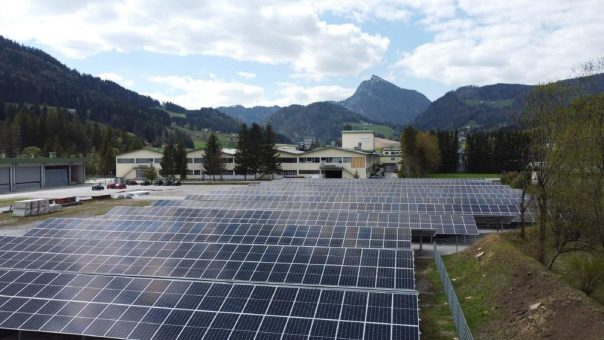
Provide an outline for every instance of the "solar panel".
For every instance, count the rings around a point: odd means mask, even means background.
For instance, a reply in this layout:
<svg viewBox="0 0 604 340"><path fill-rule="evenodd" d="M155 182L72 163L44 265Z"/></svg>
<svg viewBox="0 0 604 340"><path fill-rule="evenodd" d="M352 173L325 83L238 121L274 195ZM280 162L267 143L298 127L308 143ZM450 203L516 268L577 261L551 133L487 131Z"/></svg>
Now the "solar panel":
<svg viewBox="0 0 604 340"><path fill-rule="evenodd" d="M516 218L518 192L496 183L480 180L419 179L415 180L349 181L345 180L298 180L273 182L192 196L180 201L158 201L151 207L116 207L100 218L49 219L29 231L25 236L0 238L0 329L125 339L314 339L352 338L357 339L419 339L418 297L415 288L413 254L410 244L412 230L425 230L442 234L477 234L475 218Z"/></svg>
<svg viewBox="0 0 604 340"><path fill-rule="evenodd" d="M41 237L25 236L3 243L0 247L0 268L39 270L56 270L73 273L83 273L148 277L232 280L239 282L264 282L337 286L414 289L413 251L409 250L284 246L279 246L161 241L133 241Z"/></svg>
<svg viewBox="0 0 604 340"><path fill-rule="evenodd" d="M378 292L306 287L285 287L257 284L253 285L140 278L10 270L0 270L0 328L115 338L138 339L237 339L299 336L303 337L314 336L334 337L353 334L365 339L390 339L392 333L404 335L404 339L419 339L417 293Z"/></svg>
<svg viewBox="0 0 604 340"><path fill-rule="evenodd" d="M434 231L438 234L478 235L478 230L473 216L469 215L445 214L382 212L365 212L341 210L316 210L312 211L279 209L271 210L259 210L251 208L233 209L204 208L196 206L192 208L154 207L143 208L131 207L115 207L103 218L119 220L129 219L161 221L235 223L255 223L255 221L267 221L271 223L302 225L362 227L376 227L405 228L416 230Z"/></svg>
<svg viewBox="0 0 604 340"><path fill-rule="evenodd" d="M96 239L129 240L149 241L158 240L188 242L213 242L243 244L292 245L373 248L410 248L411 233L410 229L401 227L389 227L367 226L362 227L334 225L334 222L323 221L323 225L300 225L289 222L281 222L258 219L246 219L247 223L235 222L183 222L146 220L135 220L63 219L49 219L28 232L27 236Z"/></svg>
<svg viewBox="0 0 604 340"><path fill-rule="evenodd" d="M240 209L263 210L279 209L280 210L301 210L305 211L320 210L338 210L368 212L395 212L417 214L449 214L470 215L487 216L491 215L500 216L515 216L520 213L518 204L495 204L491 205L485 204L422 204L400 203L342 203L324 202L320 203L306 202L286 202L276 201L272 202L252 201L201 201L179 200L158 200L153 205L157 207L170 207L224 209Z"/></svg>

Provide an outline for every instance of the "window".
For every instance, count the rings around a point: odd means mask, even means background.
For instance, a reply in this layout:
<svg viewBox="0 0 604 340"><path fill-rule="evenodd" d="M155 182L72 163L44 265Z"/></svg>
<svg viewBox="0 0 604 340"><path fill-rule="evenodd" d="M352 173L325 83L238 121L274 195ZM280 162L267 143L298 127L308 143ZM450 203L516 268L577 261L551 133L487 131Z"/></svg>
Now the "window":
<svg viewBox="0 0 604 340"><path fill-rule="evenodd" d="M193 160L195 159L191 158L187 158L187 163L193 163Z"/></svg>
<svg viewBox="0 0 604 340"><path fill-rule="evenodd" d="M153 162L158 164L162 161L161 160L160 158L159 158L152 159L155 161Z"/></svg>
<svg viewBox="0 0 604 340"><path fill-rule="evenodd" d="M132 158L118 158L117 161L118 164L131 164L135 163L135 160Z"/></svg>
<svg viewBox="0 0 604 340"><path fill-rule="evenodd" d="M151 158L137 158L136 161L137 164L141 164L152 163L153 161L153 159Z"/></svg>
<svg viewBox="0 0 604 340"><path fill-rule="evenodd" d="M297 163L297 158L293 157L280 157L282 158L278 158L278 162L281 163Z"/></svg>
<svg viewBox="0 0 604 340"><path fill-rule="evenodd" d="M193 175L193 170L187 170L187 175Z"/></svg>
<svg viewBox="0 0 604 340"><path fill-rule="evenodd" d="M226 158L224 159L225 163L229 164L230 163L234 163L234 158Z"/></svg>
<svg viewBox="0 0 604 340"><path fill-rule="evenodd" d="M343 163L351 163L351 157L343 157Z"/></svg>
<svg viewBox="0 0 604 340"><path fill-rule="evenodd" d="M194 170L194 173L192 173L196 176L200 176L201 174L201 170Z"/></svg>
<svg viewBox="0 0 604 340"><path fill-rule="evenodd" d="M320 170L299 170L299 172L301 175L304 174L320 174Z"/></svg>
<svg viewBox="0 0 604 340"><path fill-rule="evenodd" d="M193 158L193 162L196 163L203 163L203 158Z"/></svg>
<svg viewBox="0 0 604 340"><path fill-rule="evenodd" d="M295 176L297 175L297 171L295 170L283 170L279 172L281 175L286 176Z"/></svg>
<svg viewBox="0 0 604 340"><path fill-rule="evenodd" d="M300 163L320 163L320 158L318 157L309 157L305 158L300 158Z"/></svg>

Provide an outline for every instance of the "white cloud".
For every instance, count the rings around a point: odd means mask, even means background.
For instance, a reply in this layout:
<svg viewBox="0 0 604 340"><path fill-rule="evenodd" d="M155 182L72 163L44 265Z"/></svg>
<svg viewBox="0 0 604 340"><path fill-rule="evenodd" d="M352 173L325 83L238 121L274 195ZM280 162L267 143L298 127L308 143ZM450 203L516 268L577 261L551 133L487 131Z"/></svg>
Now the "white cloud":
<svg viewBox="0 0 604 340"><path fill-rule="evenodd" d="M354 93L355 88L348 88L332 85L303 86L291 83L278 83L279 89L276 91L279 97L279 98L270 102L270 104L284 106L294 104L300 104L304 105L319 101L326 101L331 100L335 101L342 100L350 96Z"/></svg>
<svg viewBox="0 0 604 340"><path fill-rule="evenodd" d="M425 11L421 21L427 28L435 33L434 39L404 54L393 67L411 76L439 81L451 85L474 84L478 85L499 82L534 83L561 79L570 76L573 68L591 59L595 59L604 55L604 27L601 16L604 11L604 3L600 1L569 1L563 0L541 1L503 0L497 1L459 0L456 16Z"/></svg>
<svg viewBox="0 0 604 340"><path fill-rule="evenodd" d="M269 0L256 1L240 0L210 1L119 0L65 1L49 3L45 0L24 0L5 6L0 14L0 32L9 37L23 42L34 41L40 44L51 46L68 57L83 58L103 52L112 51L122 52L143 50L160 53L183 55L209 55L227 57L240 61L250 61L268 64L289 64L296 73L316 77L339 75L354 75L380 62L389 45L389 40L377 34L369 34L352 24L329 24L319 19L319 10L305 2Z"/></svg>
<svg viewBox="0 0 604 340"><path fill-rule="evenodd" d="M226 81L214 78L208 79L196 79L188 77L172 76L153 76L149 78L150 81L161 85L165 88L162 92L148 94L161 101L169 101L185 107L189 109L198 109L202 107L208 107L227 106L236 104L240 104L246 106L253 105L264 98L264 89L261 87L238 82Z"/></svg>
<svg viewBox="0 0 604 340"><path fill-rule="evenodd" d="M126 87L132 87L134 84L133 80L130 80L124 79L124 77L116 73L112 72L104 72L106 73L101 73L97 75L100 78L104 80L109 80L119 84Z"/></svg>
<svg viewBox="0 0 604 340"><path fill-rule="evenodd" d="M251 79L256 77L256 74L251 72L240 71L236 73L242 78L247 79Z"/></svg>
<svg viewBox="0 0 604 340"><path fill-rule="evenodd" d="M161 101L169 101L190 109L197 109L203 107L231 106L237 104L247 106L264 105L268 106L275 105L285 106L293 104L300 104L305 105L316 101L341 100L347 98L354 92L355 88L347 88L334 85L303 86L292 83L278 83L274 96L269 97L263 87L240 82L223 80L215 78L201 79L179 76L150 76L149 81L161 85L161 91L147 94Z"/></svg>

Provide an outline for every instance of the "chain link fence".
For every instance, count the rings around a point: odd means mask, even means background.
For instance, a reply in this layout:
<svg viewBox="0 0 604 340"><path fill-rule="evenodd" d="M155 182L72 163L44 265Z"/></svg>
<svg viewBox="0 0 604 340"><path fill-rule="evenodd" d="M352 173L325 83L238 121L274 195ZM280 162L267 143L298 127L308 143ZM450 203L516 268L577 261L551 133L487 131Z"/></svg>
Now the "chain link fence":
<svg viewBox="0 0 604 340"><path fill-rule="evenodd" d="M443 261L437 248L437 244L434 242L434 257L436 266L439 273L439 276L443 286L456 328L458 336L460 340L474 340L470 330L460 305L458 299L448 275Z"/></svg>

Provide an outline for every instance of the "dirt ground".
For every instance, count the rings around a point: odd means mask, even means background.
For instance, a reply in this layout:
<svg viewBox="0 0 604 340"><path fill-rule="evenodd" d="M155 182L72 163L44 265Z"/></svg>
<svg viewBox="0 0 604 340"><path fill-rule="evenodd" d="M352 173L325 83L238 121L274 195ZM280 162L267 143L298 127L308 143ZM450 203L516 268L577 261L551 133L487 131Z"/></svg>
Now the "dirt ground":
<svg viewBox="0 0 604 340"><path fill-rule="evenodd" d="M493 268L509 278L506 284L493 291L493 302L498 310L498 316L473 331L476 339L604 339L604 307L580 291L573 288L554 274L548 271L538 262L524 254L497 235L490 235L462 253L454 256L465 256L468 260L481 262L478 270L483 271L485 275L495 275L490 272ZM478 261L475 256L482 252L486 253Z"/></svg>

